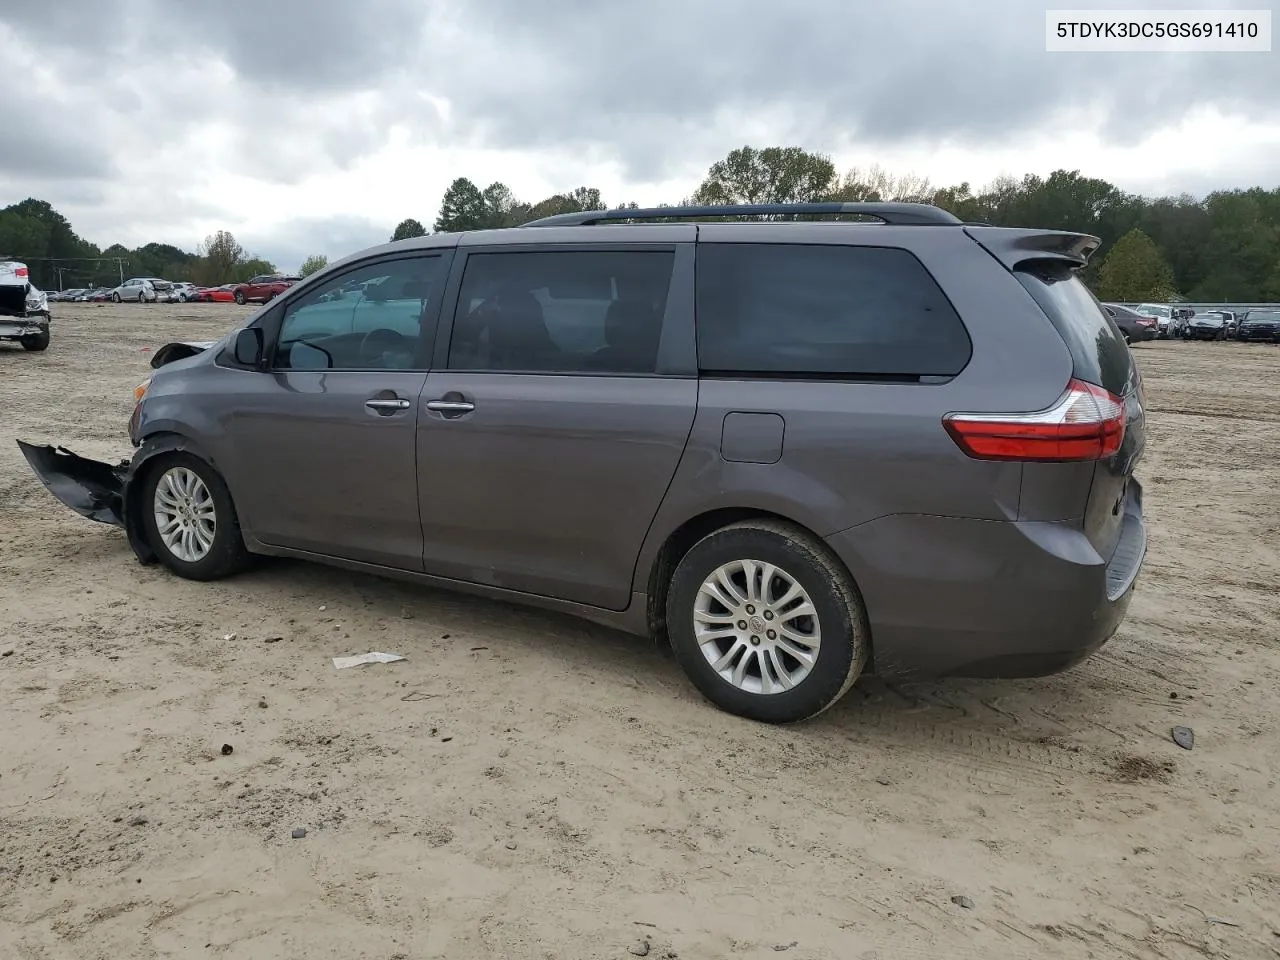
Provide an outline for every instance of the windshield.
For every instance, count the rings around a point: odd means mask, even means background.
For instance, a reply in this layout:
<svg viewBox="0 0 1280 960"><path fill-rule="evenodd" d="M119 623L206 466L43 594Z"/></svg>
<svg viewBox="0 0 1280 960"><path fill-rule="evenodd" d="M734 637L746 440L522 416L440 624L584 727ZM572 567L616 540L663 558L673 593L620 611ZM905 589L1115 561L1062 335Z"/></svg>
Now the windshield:
<svg viewBox="0 0 1280 960"><path fill-rule="evenodd" d="M1280 311L1265 311L1252 313L1246 318L1246 322L1275 322L1280 321Z"/></svg>

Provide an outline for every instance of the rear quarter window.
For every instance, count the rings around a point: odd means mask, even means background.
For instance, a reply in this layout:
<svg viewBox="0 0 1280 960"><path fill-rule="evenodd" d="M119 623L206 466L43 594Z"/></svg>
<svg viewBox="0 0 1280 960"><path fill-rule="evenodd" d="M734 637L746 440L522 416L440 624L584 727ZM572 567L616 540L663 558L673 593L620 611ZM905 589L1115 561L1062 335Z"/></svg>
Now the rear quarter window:
<svg viewBox="0 0 1280 960"><path fill-rule="evenodd" d="M699 368L707 375L725 375L908 380L958 374L967 364L973 351L966 328L934 279L917 258L905 249L881 247L804 244L698 243L696 277L697 341Z"/></svg>
<svg viewBox="0 0 1280 960"><path fill-rule="evenodd" d="M1021 266L1014 274L1040 307L1065 342L1073 359L1074 375L1080 379L1100 386L1122 397L1133 387L1133 364L1129 348L1122 336L1106 315L1103 307L1073 270L1061 265L1049 263Z"/></svg>

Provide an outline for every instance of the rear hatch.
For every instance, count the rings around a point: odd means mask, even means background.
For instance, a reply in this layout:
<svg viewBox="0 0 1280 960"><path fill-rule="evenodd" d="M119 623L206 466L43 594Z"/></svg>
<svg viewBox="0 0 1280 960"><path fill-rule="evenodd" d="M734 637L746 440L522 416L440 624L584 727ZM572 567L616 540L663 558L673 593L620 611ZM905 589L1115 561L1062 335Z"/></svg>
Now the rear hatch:
<svg viewBox="0 0 1280 960"><path fill-rule="evenodd" d="M1019 265L1013 273L1038 304L1065 342L1072 356L1075 379L1102 388L1124 406L1124 429L1122 441L1113 455L1095 462L1083 519L1085 533L1093 547L1110 562L1121 539L1127 515L1126 507L1134 469L1143 451L1145 440L1145 411L1140 375L1128 346L1099 303L1068 263L1032 260Z"/></svg>

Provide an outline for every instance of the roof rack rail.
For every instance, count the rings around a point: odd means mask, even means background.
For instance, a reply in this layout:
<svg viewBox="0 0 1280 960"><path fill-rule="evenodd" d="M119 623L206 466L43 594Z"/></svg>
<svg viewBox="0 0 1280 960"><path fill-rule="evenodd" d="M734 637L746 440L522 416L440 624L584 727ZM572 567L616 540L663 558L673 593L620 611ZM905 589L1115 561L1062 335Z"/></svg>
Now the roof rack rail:
<svg viewBox="0 0 1280 960"><path fill-rule="evenodd" d="M712 217L782 215L857 215L874 217L889 225L961 225L961 221L946 210L927 204L899 202L816 202L810 203L738 204L585 211L550 216L525 223L524 227L579 226L622 221L668 219L690 219Z"/></svg>

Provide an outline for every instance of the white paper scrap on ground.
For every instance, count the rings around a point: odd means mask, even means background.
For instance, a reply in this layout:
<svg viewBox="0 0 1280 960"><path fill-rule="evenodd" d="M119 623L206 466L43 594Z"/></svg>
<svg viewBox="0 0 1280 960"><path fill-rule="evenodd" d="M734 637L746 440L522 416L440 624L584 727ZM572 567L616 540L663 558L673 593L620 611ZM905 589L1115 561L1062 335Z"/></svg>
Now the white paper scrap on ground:
<svg viewBox="0 0 1280 960"><path fill-rule="evenodd" d="M333 657L333 663L336 669L343 669L363 665L377 663L388 663L405 660L406 658L396 654L377 652L370 652L365 654L347 657Z"/></svg>

